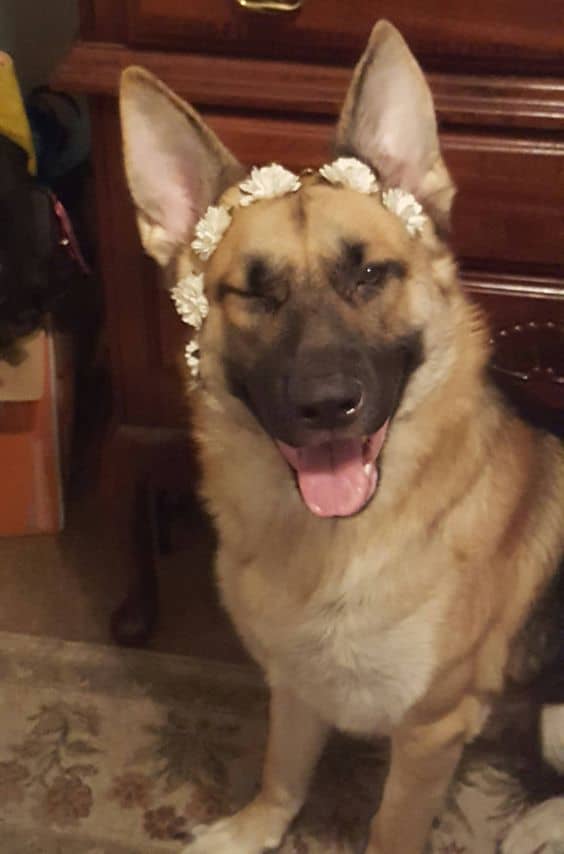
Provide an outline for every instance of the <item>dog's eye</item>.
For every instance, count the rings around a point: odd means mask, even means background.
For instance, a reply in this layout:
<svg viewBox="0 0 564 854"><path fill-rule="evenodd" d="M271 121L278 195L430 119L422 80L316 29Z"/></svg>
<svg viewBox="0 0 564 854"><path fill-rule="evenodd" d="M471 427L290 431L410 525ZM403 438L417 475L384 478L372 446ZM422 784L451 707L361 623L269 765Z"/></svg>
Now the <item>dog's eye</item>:
<svg viewBox="0 0 564 854"><path fill-rule="evenodd" d="M258 294L222 283L218 289L218 300L223 301L227 296L232 296L244 302L250 311L273 314L281 307L282 301L274 296L266 294Z"/></svg>
<svg viewBox="0 0 564 854"><path fill-rule="evenodd" d="M391 278L403 278L407 272L404 264L400 262L391 260L387 260L380 262L371 262L365 265L361 270L357 278L357 285L361 286L376 287L382 285Z"/></svg>

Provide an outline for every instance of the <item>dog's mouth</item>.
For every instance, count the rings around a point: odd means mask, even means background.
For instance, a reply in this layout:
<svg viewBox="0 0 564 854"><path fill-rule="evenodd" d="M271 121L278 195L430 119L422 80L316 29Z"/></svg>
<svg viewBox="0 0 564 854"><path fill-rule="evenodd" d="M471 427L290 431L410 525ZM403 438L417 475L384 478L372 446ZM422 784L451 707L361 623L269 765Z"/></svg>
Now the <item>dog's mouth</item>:
<svg viewBox="0 0 564 854"><path fill-rule="evenodd" d="M315 445L293 447L277 440L277 444L282 454L296 474L299 489L304 502L312 513L321 517L344 517L356 514L366 506L374 494L378 481L377 461L384 443L389 423L389 418L376 432L366 437L334 439Z"/></svg>

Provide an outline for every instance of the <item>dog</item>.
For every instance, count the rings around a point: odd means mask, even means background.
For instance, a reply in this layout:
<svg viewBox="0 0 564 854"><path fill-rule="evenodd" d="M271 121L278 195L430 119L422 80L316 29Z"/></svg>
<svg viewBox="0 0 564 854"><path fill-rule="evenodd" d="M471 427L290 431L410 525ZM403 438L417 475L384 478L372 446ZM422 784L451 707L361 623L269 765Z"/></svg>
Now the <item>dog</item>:
<svg viewBox="0 0 564 854"><path fill-rule="evenodd" d="M526 645L542 599L551 598L564 548L564 452L558 440L527 425L510 408L488 378L489 340L485 318L463 291L447 238L454 186L442 158L432 97L420 68L400 34L387 22L377 23L355 72L336 128L336 161L330 168L293 177L277 166L250 176L191 108L142 68L126 69L121 84L121 112L127 177L145 250L181 280L205 284L205 308L192 323L201 330L188 358L194 368L199 346L200 387L193 394L194 427L203 466L202 492L216 524L219 541L216 570L222 600L249 652L262 667L270 688L270 729L260 793L242 812L196 832L184 854L255 854L278 846L305 799L310 776L332 727L360 736L389 735L392 761L380 806L369 830L366 854L421 854L464 747L479 733L506 685L523 686L538 675ZM553 761L563 763L564 715L555 697L550 708ZM548 815L540 824L564 827L562 800L542 805ZM517 840L508 842L507 852L532 853ZM401 193L395 209L385 188ZM285 192L276 191L277 180L288 183Z"/></svg>

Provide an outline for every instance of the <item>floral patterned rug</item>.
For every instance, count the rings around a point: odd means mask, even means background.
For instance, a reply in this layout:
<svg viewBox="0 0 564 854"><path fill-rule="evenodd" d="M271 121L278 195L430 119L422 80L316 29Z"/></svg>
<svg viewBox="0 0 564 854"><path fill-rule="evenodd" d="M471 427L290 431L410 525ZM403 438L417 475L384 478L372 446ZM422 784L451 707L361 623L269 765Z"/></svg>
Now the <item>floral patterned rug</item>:
<svg viewBox="0 0 564 854"><path fill-rule="evenodd" d="M191 660L174 656L0 633L0 850L12 854L151 854L181 850L192 826L224 815L246 802L256 788L265 736L266 693L256 672L209 661ZM351 854L362 851L363 835L377 803L386 767L385 746L356 742L340 737L329 746L321 763L307 805L280 851L284 854ZM517 786L502 770L465 763L450 794L448 805L433 832L431 854L491 854L524 803Z"/></svg>

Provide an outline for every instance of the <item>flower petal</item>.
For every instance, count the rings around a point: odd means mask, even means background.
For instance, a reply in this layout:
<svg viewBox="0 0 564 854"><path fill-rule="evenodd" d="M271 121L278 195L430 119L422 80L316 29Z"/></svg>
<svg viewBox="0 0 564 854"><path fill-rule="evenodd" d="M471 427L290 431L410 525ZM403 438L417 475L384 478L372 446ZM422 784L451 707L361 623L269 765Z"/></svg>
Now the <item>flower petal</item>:
<svg viewBox="0 0 564 854"><path fill-rule="evenodd" d="M209 312L209 304L204 291L204 274L189 273L177 282L171 291L171 296L175 304L176 309L183 322L197 329L201 328L203 321Z"/></svg>
<svg viewBox="0 0 564 854"><path fill-rule="evenodd" d="M339 184L365 194L372 194L379 191L379 185L375 175L368 165L353 157L341 157L329 164L326 164L320 168L319 172L326 180L333 184Z"/></svg>
<svg viewBox="0 0 564 854"><path fill-rule="evenodd" d="M195 230L195 237L190 246L196 254L204 260L208 260L213 253L231 222L231 216L227 210L221 206L209 206L206 212L196 225Z"/></svg>
<svg viewBox="0 0 564 854"><path fill-rule="evenodd" d="M400 188L392 188L382 193L382 202L385 207L400 218L404 223L407 230L410 236L414 236L422 231L427 219L424 213L421 205L412 194Z"/></svg>
<svg viewBox="0 0 564 854"><path fill-rule="evenodd" d="M301 185L299 178L295 174L278 164L262 167L253 167L250 176L239 184L239 188L245 195L241 197L240 206L247 206L260 199L276 198L297 191Z"/></svg>

